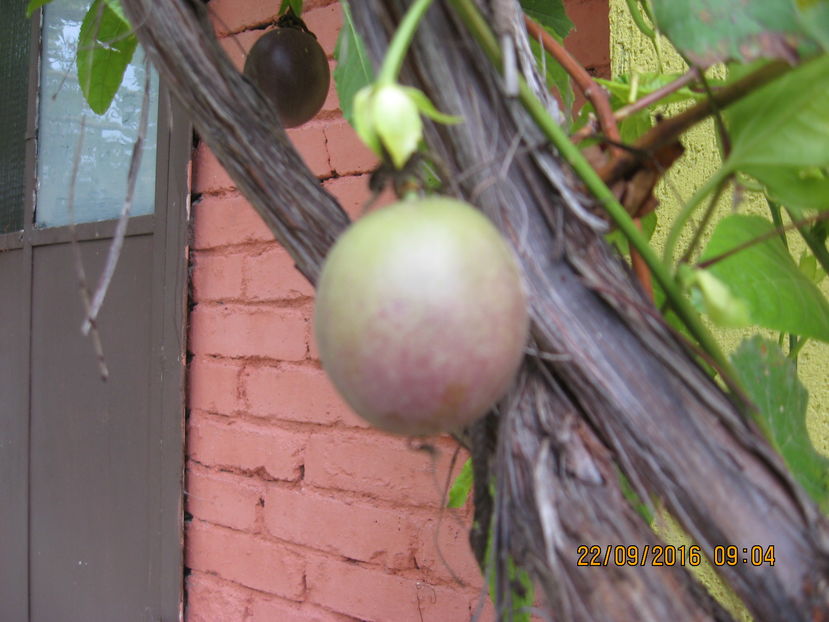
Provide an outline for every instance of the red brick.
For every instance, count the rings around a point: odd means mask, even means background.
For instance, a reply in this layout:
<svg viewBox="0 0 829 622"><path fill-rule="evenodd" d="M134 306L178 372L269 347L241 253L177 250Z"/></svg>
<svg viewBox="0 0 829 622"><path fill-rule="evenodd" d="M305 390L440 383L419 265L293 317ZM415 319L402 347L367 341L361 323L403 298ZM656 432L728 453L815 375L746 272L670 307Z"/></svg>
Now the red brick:
<svg viewBox="0 0 829 622"><path fill-rule="evenodd" d="M298 310L261 307L230 306L208 307L198 304L190 314L190 349L197 354L207 354L231 357L261 357L273 359L294 361L304 359L306 352L306 319Z"/></svg>
<svg viewBox="0 0 829 622"><path fill-rule="evenodd" d="M245 258L243 268L245 287L245 298L254 301L277 300L288 300L313 296L314 290L312 286L304 276L297 270L293 259L284 248L275 244L266 250L256 255L250 255Z"/></svg>
<svg viewBox="0 0 829 622"><path fill-rule="evenodd" d="M233 189L237 186L204 142L201 142L196 150L194 157L192 186L194 193L213 193L224 190Z"/></svg>
<svg viewBox="0 0 829 622"><path fill-rule="evenodd" d="M307 26L316 36L327 56L332 56L334 51L339 31L343 22L342 12L338 2L323 8L311 10L305 10L302 17Z"/></svg>
<svg viewBox="0 0 829 622"><path fill-rule="evenodd" d="M338 95L334 78L334 71L337 64L333 61L329 61L329 67L331 78L327 95L322 107L322 111L329 112L335 112L340 110Z"/></svg>
<svg viewBox="0 0 829 622"><path fill-rule="evenodd" d="M305 563L301 556L283 546L276 544L258 536L239 532L194 520L187 530L186 565L195 570L214 573L221 577L248 587L294 600L303 599Z"/></svg>
<svg viewBox="0 0 829 622"><path fill-rule="evenodd" d="M412 568L412 550L416 537L416 527L406 516L406 510L391 510L324 496L307 490L301 491L289 490L276 486L270 486L265 501L265 523L269 533L274 537L335 554L351 559L373 563L392 568Z"/></svg>
<svg viewBox="0 0 829 622"><path fill-rule="evenodd" d="M193 294L194 300L201 301L238 300L242 295L242 269L244 254L224 254L220 255L195 252L194 257L194 269L192 274Z"/></svg>
<svg viewBox="0 0 829 622"><path fill-rule="evenodd" d="M342 420L348 408L334 388L323 371L313 368L284 366L280 368L267 367L251 368L244 374L242 381L250 413L257 416L294 421L329 424Z"/></svg>
<svg viewBox="0 0 829 622"><path fill-rule="evenodd" d="M210 416L198 411L192 411L188 431L188 457L203 465L260 472L274 480L297 481L300 477L300 469L304 460L303 452L307 441L307 435L299 433Z"/></svg>
<svg viewBox="0 0 829 622"><path fill-rule="evenodd" d="M256 242L273 241L274 236L246 199L238 194L234 193L224 196L206 196L194 205L194 245L196 249L202 249Z"/></svg>
<svg viewBox="0 0 829 622"><path fill-rule="evenodd" d="M324 187L337 198L343 208L354 221L365 213L390 204L398 200L390 189L385 189L371 205L370 209L366 210L367 204L372 197L372 193L369 187L370 174L353 175L329 179L324 182Z"/></svg>
<svg viewBox="0 0 829 622"><path fill-rule="evenodd" d="M582 0L578 2L571 0L566 3L566 12L574 24L575 28L565 40L565 45L581 64L589 67L609 65L610 61L610 48L609 11L608 0Z"/></svg>
<svg viewBox="0 0 829 622"><path fill-rule="evenodd" d="M191 463L187 473L187 511L198 519L243 531L253 531L255 527L257 507L264 495L264 486L255 480L225 473L217 473Z"/></svg>
<svg viewBox="0 0 829 622"><path fill-rule="evenodd" d="M189 366L188 405L192 408L229 415L233 413L240 407L238 379L241 369L240 365L230 362L211 360L197 357L192 360Z"/></svg>
<svg viewBox="0 0 829 622"><path fill-rule="evenodd" d="M312 323L309 323L308 334L307 338L308 348L308 355L312 360L319 361L320 358L318 346L314 332Z"/></svg>
<svg viewBox="0 0 829 622"><path fill-rule="evenodd" d="M415 557L417 566L424 574L424 578L440 582L452 582L457 577L470 587L480 589L483 584L483 579L468 540L469 520L459 524L458 514L451 515L449 510L445 510L446 514L439 524L436 516L422 523L418 530Z"/></svg>
<svg viewBox="0 0 829 622"><path fill-rule="evenodd" d="M200 572L193 572L187 578L186 584L187 594L187 604L185 616L187 622L210 622L240 620L245 619L250 605L250 593L234 584Z"/></svg>
<svg viewBox="0 0 829 622"><path fill-rule="evenodd" d="M358 173L366 173L374 170L378 164L378 159L360 140L349 124L342 118L326 125L324 129L331 167L336 174L343 175Z"/></svg>
<svg viewBox="0 0 829 622"><path fill-rule="evenodd" d="M366 438L365 433L353 434L338 433L312 436L306 451L305 468L305 481L312 486L352 491L387 500L405 504L437 506L441 504L441 494L452 452L451 442L434 441L438 454L434 462L429 453L408 447L406 440L398 437L376 435Z"/></svg>
<svg viewBox="0 0 829 622"><path fill-rule="evenodd" d="M324 132L324 124L318 121L309 123L299 127L286 130L289 138L312 173L318 177L325 177L331 175L331 165L326 145L326 136Z"/></svg>
<svg viewBox="0 0 829 622"><path fill-rule="evenodd" d="M247 622L355 622L354 618L348 617L306 604L297 604L286 600L270 599L255 597L253 603L251 617Z"/></svg>
<svg viewBox="0 0 829 622"><path fill-rule="evenodd" d="M275 19L279 6L278 2L264 2L260 0L212 0L208 5L208 12L217 34L221 36L229 32L237 32L246 28L263 24Z"/></svg>
<svg viewBox="0 0 829 622"><path fill-rule="evenodd" d="M470 619L471 611L469 597L465 594L452 589L387 574L375 569L365 568L356 564L325 559L309 560L307 572L308 596L310 601L368 622L443 622Z"/></svg>

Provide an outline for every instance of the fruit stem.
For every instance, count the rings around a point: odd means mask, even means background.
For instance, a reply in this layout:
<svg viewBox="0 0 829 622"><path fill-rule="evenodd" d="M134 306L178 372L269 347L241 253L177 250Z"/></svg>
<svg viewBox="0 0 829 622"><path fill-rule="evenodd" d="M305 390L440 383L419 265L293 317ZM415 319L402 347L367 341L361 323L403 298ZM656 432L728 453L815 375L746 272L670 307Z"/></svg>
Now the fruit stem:
<svg viewBox="0 0 829 622"><path fill-rule="evenodd" d="M401 69L406 53L421 19L433 0L416 0L410 7L401 22L391 41L378 76L377 87L395 83Z"/></svg>
<svg viewBox="0 0 829 622"><path fill-rule="evenodd" d="M571 166L593 195L603 206L611 218L644 260L663 289L667 298L674 310L716 365L726 382L731 386L738 386L730 363L709 331L702 322L700 317L680 290L670 271L660 260L622 205L562 129L549 114L522 77L519 77L519 98L524 107L542 131L557 149L562 158ZM501 53L498 41L472 0L451 0L462 20L496 67L501 67Z"/></svg>

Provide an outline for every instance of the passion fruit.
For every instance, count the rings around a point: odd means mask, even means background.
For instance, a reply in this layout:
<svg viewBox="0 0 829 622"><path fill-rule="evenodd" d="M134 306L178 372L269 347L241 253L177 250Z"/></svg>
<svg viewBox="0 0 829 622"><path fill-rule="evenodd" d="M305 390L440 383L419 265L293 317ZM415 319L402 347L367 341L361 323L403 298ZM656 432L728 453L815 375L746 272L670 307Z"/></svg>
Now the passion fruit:
<svg viewBox="0 0 829 622"><path fill-rule="evenodd" d="M325 53L313 34L304 29L304 24L300 27L295 25L279 27L269 31L257 40L248 54L243 72L259 89L274 106L282 125L287 128L295 127L303 124L315 116L322 107L328 92L330 80L329 66Z"/></svg>
<svg viewBox="0 0 829 622"><path fill-rule="evenodd" d="M356 413L380 429L404 435L428 435L455 431L485 414L508 389L523 358L529 324L525 291L519 266L512 250L491 222L477 209L454 199L437 197L403 201L364 216L343 233L325 260L317 288L314 324L322 365L340 394Z"/></svg>

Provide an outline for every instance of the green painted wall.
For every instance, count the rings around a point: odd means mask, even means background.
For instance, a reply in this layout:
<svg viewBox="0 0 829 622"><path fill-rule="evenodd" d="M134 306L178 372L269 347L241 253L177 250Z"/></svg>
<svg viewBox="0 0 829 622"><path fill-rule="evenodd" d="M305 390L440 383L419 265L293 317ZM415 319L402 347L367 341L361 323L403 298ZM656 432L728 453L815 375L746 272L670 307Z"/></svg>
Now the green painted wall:
<svg viewBox="0 0 829 622"><path fill-rule="evenodd" d="M659 223L654 238L658 246L663 242L669 225L682 202L688 199L704 180L715 171L720 161L712 121L698 125L684 140L685 153L657 189L660 206L658 210ZM829 350L829 344L812 341L804 346L799 358L800 377L809 391L809 428L814 444L824 453L829 455ZM635 71L645 72L658 70L657 56L651 42L641 34L629 17L625 0L610 0L611 38L611 63L614 76ZM733 209L769 216L765 203L757 196L744 195L737 205L732 192L726 192L718 208L721 215ZM666 71L684 72L688 67L664 39L662 58ZM717 334L727 352L732 351L744 337L754 332L749 330L716 330ZM666 538L678 544L688 539L667 517L663 517L661 530ZM713 572L703 572L703 579L716 594L733 607L735 602L726 596L724 588L716 582ZM797 259L804 246L796 232L787 237ZM829 279L825 279L822 285L825 293L829 294ZM743 611L740 618L751 619ZM712 75L716 74L718 68L713 68ZM777 337L768 332L769 337Z"/></svg>

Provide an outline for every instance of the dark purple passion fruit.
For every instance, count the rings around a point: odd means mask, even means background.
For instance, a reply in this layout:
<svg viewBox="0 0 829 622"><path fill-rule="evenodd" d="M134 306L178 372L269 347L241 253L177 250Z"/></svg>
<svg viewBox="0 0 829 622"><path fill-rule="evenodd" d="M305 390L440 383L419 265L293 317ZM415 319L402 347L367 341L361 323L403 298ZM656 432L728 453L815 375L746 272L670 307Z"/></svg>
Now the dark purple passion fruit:
<svg viewBox="0 0 829 622"><path fill-rule="evenodd" d="M289 128L301 125L315 116L321 108L326 98L330 80L330 71L325 53L316 39L310 34L296 28L285 27L271 30L258 39L248 54L244 68L244 73L274 105L278 116L284 127Z"/></svg>

